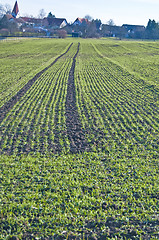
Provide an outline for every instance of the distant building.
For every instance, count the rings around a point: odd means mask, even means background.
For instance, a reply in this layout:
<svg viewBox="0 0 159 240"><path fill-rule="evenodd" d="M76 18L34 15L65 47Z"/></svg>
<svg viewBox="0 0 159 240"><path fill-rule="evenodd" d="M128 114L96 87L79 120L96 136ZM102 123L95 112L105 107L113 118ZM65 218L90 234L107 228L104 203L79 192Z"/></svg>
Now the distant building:
<svg viewBox="0 0 159 240"><path fill-rule="evenodd" d="M145 26L141 25L134 25L124 24L123 23L122 28L125 32L125 37L128 38L142 38L143 35L145 30Z"/></svg>
<svg viewBox="0 0 159 240"><path fill-rule="evenodd" d="M135 25L123 24L122 27L126 29L125 30L129 33L134 33L138 31L140 31L140 32L145 30L145 26L141 25Z"/></svg>
<svg viewBox="0 0 159 240"><path fill-rule="evenodd" d="M121 27L113 25L103 24L102 25L101 30L102 36L107 37L118 37L120 35L121 31Z"/></svg>
<svg viewBox="0 0 159 240"><path fill-rule="evenodd" d="M19 19L22 19L24 21L22 25L23 29L25 29L26 32L27 30L27 28L32 28L36 30L43 31L47 31L61 29L67 25L67 20L63 18L45 18L41 19L37 18L22 17Z"/></svg>
<svg viewBox="0 0 159 240"><path fill-rule="evenodd" d="M78 18L73 22L72 26L73 24L73 26L80 25L83 23L88 23L89 22L88 19L82 18Z"/></svg>
<svg viewBox="0 0 159 240"><path fill-rule="evenodd" d="M25 17L21 17L21 18L26 26L35 27L43 25L43 19L35 18Z"/></svg>
<svg viewBox="0 0 159 240"><path fill-rule="evenodd" d="M68 24L66 19L64 18L44 18L43 21L44 21L44 25L48 27L50 27L56 29L60 29L64 27Z"/></svg>
<svg viewBox="0 0 159 240"><path fill-rule="evenodd" d="M7 28L12 23L18 28L16 29L20 29L20 31L27 32L45 32L48 36L52 31L64 28L67 24L68 24L66 19L64 18L58 18L50 17L52 18L46 17L42 19L38 18L26 17L21 17L17 18L17 14L19 13L19 9L17 1L16 1L13 9L11 14L5 14L2 19L3 24L2 28Z"/></svg>

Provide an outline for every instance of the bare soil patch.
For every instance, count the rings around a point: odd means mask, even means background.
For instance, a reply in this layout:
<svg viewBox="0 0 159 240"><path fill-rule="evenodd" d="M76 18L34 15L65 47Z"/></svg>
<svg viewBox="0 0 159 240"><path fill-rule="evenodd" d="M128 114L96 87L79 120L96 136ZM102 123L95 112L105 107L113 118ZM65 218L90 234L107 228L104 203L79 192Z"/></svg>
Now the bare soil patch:
<svg viewBox="0 0 159 240"><path fill-rule="evenodd" d="M76 94L75 85L74 74L75 70L76 58L79 52L80 44L79 42L78 45L77 51L73 58L73 61L71 69L69 74L67 91L66 102L66 119L67 133L70 143L70 152L74 153L78 152L82 152L86 150L87 144L86 140L85 139L85 131L82 127L80 120L76 103Z"/></svg>

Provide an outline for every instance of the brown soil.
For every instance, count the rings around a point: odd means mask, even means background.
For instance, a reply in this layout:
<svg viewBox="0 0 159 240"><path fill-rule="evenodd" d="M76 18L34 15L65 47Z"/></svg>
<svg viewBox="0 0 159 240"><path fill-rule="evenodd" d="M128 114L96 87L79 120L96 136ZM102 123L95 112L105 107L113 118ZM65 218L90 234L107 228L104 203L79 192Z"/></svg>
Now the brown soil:
<svg viewBox="0 0 159 240"><path fill-rule="evenodd" d="M82 127L79 116L78 111L76 104L76 94L74 77L75 67L76 62L76 58L78 54L80 45L80 43L78 43L78 46L77 51L73 58L73 61L71 69L69 74L67 91L66 102L66 119L67 133L70 143L70 152L74 153L78 152L82 152L86 150L87 144L86 140L85 139L85 132L83 128L82 130Z"/></svg>

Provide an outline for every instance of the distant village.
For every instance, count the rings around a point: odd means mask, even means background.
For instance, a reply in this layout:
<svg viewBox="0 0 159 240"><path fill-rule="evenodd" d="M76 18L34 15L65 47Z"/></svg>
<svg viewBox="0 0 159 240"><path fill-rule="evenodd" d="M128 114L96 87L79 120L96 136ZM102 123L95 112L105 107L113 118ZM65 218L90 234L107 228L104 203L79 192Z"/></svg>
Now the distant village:
<svg viewBox="0 0 159 240"><path fill-rule="evenodd" d="M89 17L81 18L76 18L74 22L70 24L65 18L57 18L50 12L47 17L38 18L30 17L18 17L19 9L18 2L16 1L14 6L12 12L4 14L0 21L0 36L40 36L55 37L64 38L68 36L73 37L91 38L110 37L115 37L120 39L124 38L145 39L159 39L159 24L154 21L156 20L150 20L150 18L146 27L142 25L136 25L124 24L121 26L116 26L111 19L107 24L102 24L101 19L90 19Z"/></svg>

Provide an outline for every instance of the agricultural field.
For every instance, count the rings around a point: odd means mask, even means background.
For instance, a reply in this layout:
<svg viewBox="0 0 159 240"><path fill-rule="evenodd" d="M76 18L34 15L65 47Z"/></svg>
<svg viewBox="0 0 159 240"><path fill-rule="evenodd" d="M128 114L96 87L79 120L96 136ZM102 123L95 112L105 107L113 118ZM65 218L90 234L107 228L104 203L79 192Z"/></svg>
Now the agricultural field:
<svg viewBox="0 0 159 240"><path fill-rule="evenodd" d="M48 39L43 42L35 39L30 39L32 40L2 41L0 43L0 75L1 79L0 84L0 107L6 102L13 96L32 78L43 69L49 65L49 60L51 64L54 58L63 51L65 51L65 49L68 45L67 41L64 42L59 40L53 43Z"/></svg>
<svg viewBox="0 0 159 240"><path fill-rule="evenodd" d="M138 41L125 41L101 39L97 40L71 39L16 39L18 40L0 42L0 172L0 239L103 239L159 239L159 129L159 42Z"/></svg>

